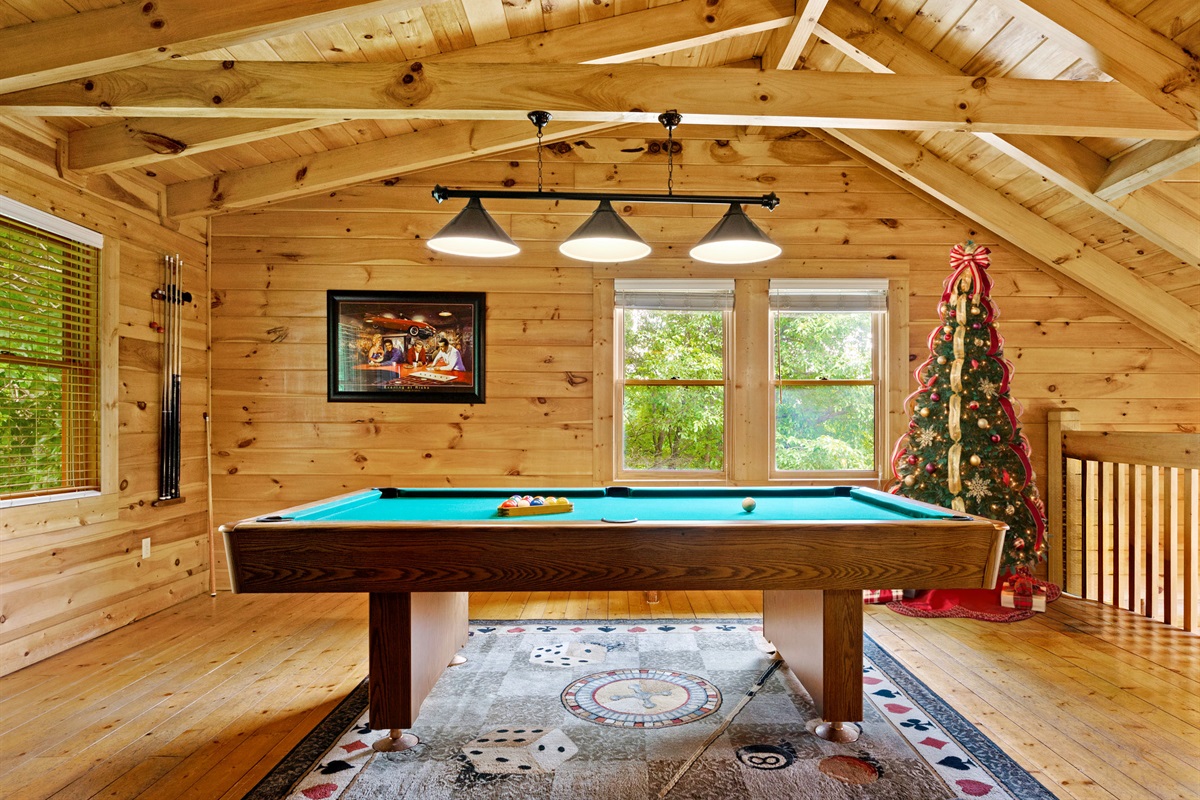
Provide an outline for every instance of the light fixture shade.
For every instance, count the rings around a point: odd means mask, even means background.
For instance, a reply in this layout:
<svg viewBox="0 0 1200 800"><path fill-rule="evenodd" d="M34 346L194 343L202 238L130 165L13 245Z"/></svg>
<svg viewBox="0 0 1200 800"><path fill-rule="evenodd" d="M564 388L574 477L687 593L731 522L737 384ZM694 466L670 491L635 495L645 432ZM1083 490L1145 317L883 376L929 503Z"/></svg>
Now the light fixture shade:
<svg viewBox="0 0 1200 800"><path fill-rule="evenodd" d="M579 227L558 249L561 253L571 258L594 262L619 262L636 260L648 255L651 249L637 233L616 212L608 199L601 199L598 207L584 224Z"/></svg>
<svg viewBox="0 0 1200 800"><path fill-rule="evenodd" d="M488 258L510 256L519 253L520 249L516 244L484 209L479 198L475 197L469 199L465 208L426 243L435 251L453 255Z"/></svg>
<svg viewBox="0 0 1200 800"><path fill-rule="evenodd" d="M723 264L747 264L766 260L777 256L783 251L745 213L740 204L733 203L722 218L690 251L691 257L704 262Z"/></svg>

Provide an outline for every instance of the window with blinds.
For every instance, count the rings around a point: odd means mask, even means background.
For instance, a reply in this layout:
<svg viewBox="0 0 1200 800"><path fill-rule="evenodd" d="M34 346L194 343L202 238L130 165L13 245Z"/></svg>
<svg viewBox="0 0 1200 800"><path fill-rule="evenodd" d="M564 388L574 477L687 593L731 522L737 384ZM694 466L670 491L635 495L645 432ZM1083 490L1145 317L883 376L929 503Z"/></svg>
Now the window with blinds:
<svg viewBox="0 0 1200 800"><path fill-rule="evenodd" d="M770 288L773 346L774 431L774 475L796 472L815 473L873 473L879 466L877 447L882 389L882 336L887 294L887 281L771 280Z"/></svg>
<svg viewBox="0 0 1200 800"><path fill-rule="evenodd" d="M97 291L102 240L98 234L0 197L0 337L0 501L100 489L99 359Z"/></svg>
<svg viewBox="0 0 1200 800"><path fill-rule="evenodd" d="M618 370L621 453L619 472L647 477L656 473L700 477L723 474L726 466L726 417L728 385L728 321L733 305L733 281L618 281L614 289L621 364Z"/></svg>

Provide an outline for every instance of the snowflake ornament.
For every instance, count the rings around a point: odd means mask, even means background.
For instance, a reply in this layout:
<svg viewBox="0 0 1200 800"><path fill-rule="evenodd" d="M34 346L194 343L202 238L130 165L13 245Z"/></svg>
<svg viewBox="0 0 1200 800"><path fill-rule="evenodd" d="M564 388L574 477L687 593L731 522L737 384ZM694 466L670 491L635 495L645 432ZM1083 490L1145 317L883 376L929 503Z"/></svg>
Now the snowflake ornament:
<svg viewBox="0 0 1200 800"><path fill-rule="evenodd" d="M932 428L924 427L926 428L919 428L913 437L918 446L923 448L928 447L935 441L937 434Z"/></svg>
<svg viewBox="0 0 1200 800"><path fill-rule="evenodd" d="M988 379L982 379L978 384L979 391L987 398L993 398L997 393L999 386Z"/></svg>
<svg viewBox="0 0 1200 800"><path fill-rule="evenodd" d="M992 495L990 488L990 480L980 476L976 476L967 480L966 484L967 490L967 495L975 501L979 501Z"/></svg>

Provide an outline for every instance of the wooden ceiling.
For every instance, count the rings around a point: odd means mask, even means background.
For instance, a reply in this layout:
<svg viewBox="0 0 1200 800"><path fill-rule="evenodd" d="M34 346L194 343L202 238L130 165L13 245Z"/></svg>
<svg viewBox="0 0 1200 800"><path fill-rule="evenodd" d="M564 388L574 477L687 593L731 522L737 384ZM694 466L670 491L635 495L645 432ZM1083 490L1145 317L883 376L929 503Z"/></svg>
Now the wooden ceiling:
<svg viewBox="0 0 1200 800"><path fill-rule="evenodd" d="M62 169L76 173L148 176L165 186L165 215L181 219L237 210L530 147L536 132L524 115L535 108L554 113L546 142L611 129L623 135L661 136L657 113L678 108L688 126L712 126L716 137L780 139L804 131L887 172L1003 237L1058 274L1140 319L1189 353L1200 352L1200 4L1193 0L465 0L142 0L0 0L0 116L44 118L64 141Z"/></svg>

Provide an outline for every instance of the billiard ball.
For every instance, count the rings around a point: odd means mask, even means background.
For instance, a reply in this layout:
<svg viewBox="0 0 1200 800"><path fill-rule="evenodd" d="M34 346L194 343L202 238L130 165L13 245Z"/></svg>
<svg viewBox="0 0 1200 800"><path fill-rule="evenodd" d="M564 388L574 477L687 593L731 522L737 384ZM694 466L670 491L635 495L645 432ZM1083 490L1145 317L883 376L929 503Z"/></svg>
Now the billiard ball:
<svg viewBox="0 0 1200 800"><path fill-rule="evenodd" d="M541 506L545 505L545 499L541 496L535 496L530 502L530 506Z"/></svg>
<svg viewBox="0 0 1200 800"><path fill-rule="evenodd" d="M742 502L742 508L747 512L752 512L756 507L756 501L751 497L746 497Z"/></svg>

